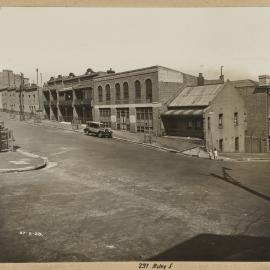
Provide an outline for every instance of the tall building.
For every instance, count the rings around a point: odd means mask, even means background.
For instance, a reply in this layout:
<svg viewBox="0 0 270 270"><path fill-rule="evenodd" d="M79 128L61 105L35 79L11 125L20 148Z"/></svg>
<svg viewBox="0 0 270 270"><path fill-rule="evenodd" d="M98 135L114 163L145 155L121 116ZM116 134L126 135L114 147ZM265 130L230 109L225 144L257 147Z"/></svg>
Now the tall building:
<svg viewBox="0 0 270 270"><path fill-rule="evenodd" d="M21 84L21 75L19 74L15 74L13 71L9 70L2 70L4 71L0 72L0 89L7 88L19 87ZM24 84L28 84L29 83L29 79L28 78L24 78Z"/></svg>

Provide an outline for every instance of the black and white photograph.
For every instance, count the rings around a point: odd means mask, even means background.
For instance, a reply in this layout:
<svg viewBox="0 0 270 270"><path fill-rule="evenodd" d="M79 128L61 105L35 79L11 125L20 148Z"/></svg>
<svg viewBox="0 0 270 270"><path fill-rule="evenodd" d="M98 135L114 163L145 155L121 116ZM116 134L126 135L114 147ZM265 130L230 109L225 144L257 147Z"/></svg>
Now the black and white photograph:
<svg viewBox="0 0 270 270"><path fill-rule="evenodd" d="M176 262L270 262L270 12L270 7L131 8L123 7L0 7L0 263L29 263L136 262L136 269L176 270Z"/></svg>

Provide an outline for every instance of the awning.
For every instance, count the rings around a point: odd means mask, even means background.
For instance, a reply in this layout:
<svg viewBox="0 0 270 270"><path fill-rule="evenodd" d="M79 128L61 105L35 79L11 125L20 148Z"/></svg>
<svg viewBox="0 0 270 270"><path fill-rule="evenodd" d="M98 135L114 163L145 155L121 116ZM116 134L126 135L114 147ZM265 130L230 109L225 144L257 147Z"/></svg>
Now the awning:
<svg viewBox="0 0 270 270"><path fill-rule="evenodd" d="M198 110L169 110L161 114L163 116L196 116L203 115L204 110L200 109L201 110L196 109Z"/></svg>

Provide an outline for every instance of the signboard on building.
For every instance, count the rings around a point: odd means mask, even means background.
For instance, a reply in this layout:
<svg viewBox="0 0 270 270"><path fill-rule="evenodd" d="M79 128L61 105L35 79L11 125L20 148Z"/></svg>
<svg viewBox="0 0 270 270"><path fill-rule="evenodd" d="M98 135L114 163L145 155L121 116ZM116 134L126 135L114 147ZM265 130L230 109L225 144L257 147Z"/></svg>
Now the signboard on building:
<svg viewBox="0 0 270 270"><path fill-rule="evenodd" d="M116 116L115 115L111 115L111 122L116 122Z"/></svg>

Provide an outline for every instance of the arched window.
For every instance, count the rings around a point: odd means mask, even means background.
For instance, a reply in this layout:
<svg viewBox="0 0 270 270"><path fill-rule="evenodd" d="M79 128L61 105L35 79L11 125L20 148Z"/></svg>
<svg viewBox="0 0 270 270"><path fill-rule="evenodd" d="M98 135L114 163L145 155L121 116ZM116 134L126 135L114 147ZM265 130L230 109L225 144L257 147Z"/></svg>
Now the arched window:
<svg viewBox="0 0 270 270"><path fill-rule="evenodd" d="M110 86L108 83L105 87L106 93L106 101L109 101L110 99Z"/></svg>
<svg viewBox="0 0 270 270"><path fill-rule="evenodd" d="M124 82L123 85L123 92L124 100L127 101L128 101L129 97L129 86L127 82Z"/></svg>
<svg viewBox="0 0 270 270"><path fill-rule="evenodd" d="M141 98L141 86L140 81L136 80L134 84L135 88L135 98L136 100L140 100Z"/></svg>
<svg viewBox="0 0 270 270"><path fill-rule="evenodd" d="M117 102L119 102L121 98L120 85L121 84L117 83L115 85L116 101Z"/></svg>
<svg viewBox="0 0 270 270"><path fill-rule="evenodd" d="M148 78L145 82L146 88L146 101L148 102L152 102L152 81L149 79Z"/></svg>
<svg viewBox="0 0 270 270"><path fill-rule="evenodd" d="M102 86L98 86L98 98L99 102L102 102L103 100Z"/></svg>

